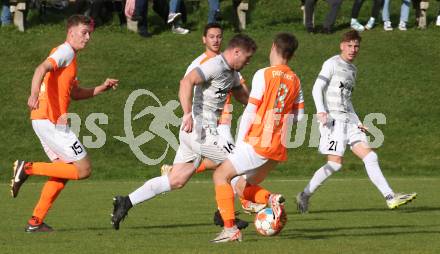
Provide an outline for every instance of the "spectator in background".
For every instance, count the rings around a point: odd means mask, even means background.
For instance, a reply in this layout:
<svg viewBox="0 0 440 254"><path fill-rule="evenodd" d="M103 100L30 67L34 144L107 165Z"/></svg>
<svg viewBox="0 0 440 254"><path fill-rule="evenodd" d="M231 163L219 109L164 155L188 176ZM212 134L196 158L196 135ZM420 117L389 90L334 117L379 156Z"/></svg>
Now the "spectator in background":
<svg viewBox="0 0 440 254"><path fill-rule="evenodd" d="M398 29L402 31L406 31L407 29L407 24L409 15L411 0L402 0L402 2L400 14L400 21L398 27ZM393 29L392 24L390 20L390 15L389 8L390 0L384 0L383 10L382 13L382 17L384 24L384 30L387 31L392 31Z"/></svg>
<svg viewBox="0 0 440 254"><path fill-rule="evenodd" d="M2 0L2 4L1 19L1 25L3 26L10 25L11 23L12 18L10 10L9 0Z"/></svg>
<svg viewBox="0 0 440 254"><path fill-rule="evenodd" d="M425 29L427 25L428 21L427 20L427 10L429 7L429 1L427 0L414 0L412 1L416 14L416 24L419 29ZM440 0L437 0L438 4L438 8L436 24L438 26L440 26Z"/></svg>
<svg viewBox="0 0 440 254"><path fill-rule="evenodd" d="M438 0L437 0L438 4L438 9L437 13L436 26L440 26L440 1Z"/></svg>
<svg viewBox="0 0 440 254"><path fill-rule="evenodd" d="M323 26L322 33L328 34L332 33L332 28L335 22L337 15L337 14L342 3L342 0L326 0L329 5L330 9L324 21ZM308 32L313 33L314 31L314 27L313 16L315 5L317 1L318 0L305 0L305 26Z"/></svg>
<svg viewBox="0 0 440 254"><path fill-rule="evenodd" d="M147 19L148 13L148 0L135 0L135 6L134 15L132 19L138 22L137 24L138 28L138 31L139 35L145 38L151 37L151 35L148 31L148 23Z"/></svg>
<svg viewBox="0 0 440 254"><path fill-rule="evenodd" d="M186 34L190 31L181 27L181 19L186 20L186 9L184 3L180 0L170 0L169 5L164 1L160 0L153 0L153 10L163 19L166 24L172 24L172 32L179 34ZM148 22L147 18L148 14L148 0L135 0L135 7L134 14L131 20L138 21L138 32L141 36L147 38L152 36L148 31Z"/></svg>
<svg viewBox="0 0 440 254"><path fill-rule="evenodd" d="M208 24L213 23L215 23L221 20L220 13L220 5L219 0L208 0L209 4L208 20Z"/></svg>
<svg viewBox="0 0 440 254"><path fill-rule="evenodd" d="M369 30L373 28L375 24L375 20L378 16L380 10L382 6L381 7L382 0L373 0L373 4L372 8L371 15L366 25L364 27L358 20L358 16L363 3L364 3L364 0L354 0L353 6L352 9L351 28L352 28L357 31L360 32L364 31L365 29Z"/></svg>
<svg viewBox="0 0 440 254"><path fill-rule="evenodd" d="M436 26L440 26L440 0L437 0L438 5L437 16L436 22Z"/></svg>
<svg viewBox="0 0 440 254"><path fill-rule="evenodd" d="M178 11L180 8L181 0L170 0L169 5L169 13L167 23L172 25L172 32L176 34L185 34L189 33L189 30L182 27L181 28L181 23L180 18L182 14Z"/></svg>

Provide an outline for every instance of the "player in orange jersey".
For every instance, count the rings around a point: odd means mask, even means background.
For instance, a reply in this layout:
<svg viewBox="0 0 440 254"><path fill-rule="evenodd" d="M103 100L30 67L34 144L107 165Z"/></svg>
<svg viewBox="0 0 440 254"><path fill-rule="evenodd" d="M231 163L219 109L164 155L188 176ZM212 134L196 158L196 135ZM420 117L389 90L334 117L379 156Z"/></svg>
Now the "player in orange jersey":
<svg viewBox="0 0 440 254"><path fill-rule="evenodd" d="M44 186L39 200L28 223L25 228L25 232L49 232L54 230L43 222L50 208L68 180L78 180L88 178L91 173L91 162L84 147L69 127L67 121L67 116L70 99L78 100L91 98L117 86L119 81L115 79L107 79L100 85L93 88L83 88L78 85L76 56L78 51L82 50L88 44L93 28L93 21L88 17L81 15L73 15L67 19L67 36L65 42L52 50L48 58L43 61L35 70L32 80L31 93L28 99L28 105L31 111L32 126L51 162L29 162L21 160L14 161L13 176L11 187L11 193L14 198L18 195L21 185L32 175L48 176L49 179Z"/></svg>
<svg viewBox="0 0 440 254"><path fill-rule="evenodd" d="M257 185L263 181L271 170L280 162L287 160L287 151L285 146L287 125L299 120L303 116L304 106L300 80L287 64L298 47L298 43L294 35L287 33L280 33L274 39L270 53L270 67L258 70L254 76L248 104L243 114L235 149L228 157L216 170L213 175L217 204L224 222L224 230L210 242L216 243L234 241L241 241L242 237L241 233L234 222L235 217L234 202L234 192L243 198L258 203L263 203L271 206L277 219L283 217L284 198L279 194L272 193ZM232 186L230 180L239 175L245 176L247 183L243 186L238 185Z"/></svg>

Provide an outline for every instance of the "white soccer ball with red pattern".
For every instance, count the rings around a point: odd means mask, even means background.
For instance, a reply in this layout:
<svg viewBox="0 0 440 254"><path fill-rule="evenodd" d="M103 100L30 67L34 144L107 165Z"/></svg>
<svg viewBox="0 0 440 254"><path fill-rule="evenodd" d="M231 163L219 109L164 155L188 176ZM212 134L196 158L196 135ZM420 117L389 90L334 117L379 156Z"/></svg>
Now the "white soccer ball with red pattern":
<svg viewBox="0 0 440 254"><path fill-rule="evenodd" d="M281 215L280 218L275 219L272 208L265 208L256 214L254 224L257 232L262 235L265 236L272 236L276 235L282 230L286 223L287 219L285 211L283 209L282 216Z"/></svg>

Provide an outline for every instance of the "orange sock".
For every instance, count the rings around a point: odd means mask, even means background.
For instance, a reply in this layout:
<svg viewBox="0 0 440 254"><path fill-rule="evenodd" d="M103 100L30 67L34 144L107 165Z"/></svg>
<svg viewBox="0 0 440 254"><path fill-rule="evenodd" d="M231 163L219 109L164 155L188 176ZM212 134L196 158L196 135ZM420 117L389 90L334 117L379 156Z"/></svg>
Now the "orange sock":
<svg viewBox="0 0 440 254"><path fill-rule="evenodd" d="M42 190L40 198L37 204L34 209L33 214L33 216L38 218L41 221L43 221L52 205L55 200L64 187L67 181L66 179L61 179L52 177L47 181Z"/></svg>
<svg viewBox="0 0 440 254"><path fill-rule="evenodd" d="M221 184L223 185L219 185L215 186L216 197L217 205L226 228L233 227L235 223L234 196L233 190L231 185L229 184Z"/></svg>
<svg viewBox="0 0 440 254"><path fill-rule="evenodd" d="M47 163L39 162L35 162L25 168L25 172L30 175L39 175L59 178L64 179L74 180L78 180L79 176L78 171L74 165L66 163L59 162Z"/></svg>
<svg viewBox="0 0 440 254"><path fill-rule="evenodd" d="M271 193L267 190L263 188L258 185L246 185L246 186L243 192L243 198L250 201L261 204L266 204L268 201L269 197Z"/></svg>
<svg viewBox="0 0 440 254"><path fill-rule="evenodd" d="M195 172L198 173L204 172L206 169L206 165L202 162L198 168L197 168Z"/></svg>

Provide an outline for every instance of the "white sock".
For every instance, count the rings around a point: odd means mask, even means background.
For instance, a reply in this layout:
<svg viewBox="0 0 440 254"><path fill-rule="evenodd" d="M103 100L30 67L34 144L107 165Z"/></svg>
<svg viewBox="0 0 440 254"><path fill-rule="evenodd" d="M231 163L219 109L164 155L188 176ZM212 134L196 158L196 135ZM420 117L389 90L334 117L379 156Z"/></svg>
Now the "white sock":
<svg viewBox="0 0 440 254"><path fill-rule="evenodd" d="M377 187L384 197L388 196L389 194L393 195L394 194L392 190L388 184L380 169L378 161L378 157L376 153L372 151L363 158L363 161L368 175L373 184Z"/></svg>
<svg viewBox="0 0 440 254"><path fill-rule="evenodd" d="M307 186L305 187L304 192L306 195L311 196L316 189L329 177L335 172L339 170L342 166L341 164L332 161L328 161L327 164L326 164L316 171L314 175Z"/></svg>
<svg viewBox="0 0 440 254"><path fill-rule="evenodd" d="M145 182L145 184L130 194L129 195L130 200L133 206L140 203L150 199L161 193L166 192L171 190L169 180L167 175L163 175L165 176L156 177L149 180Z"/></svg>

